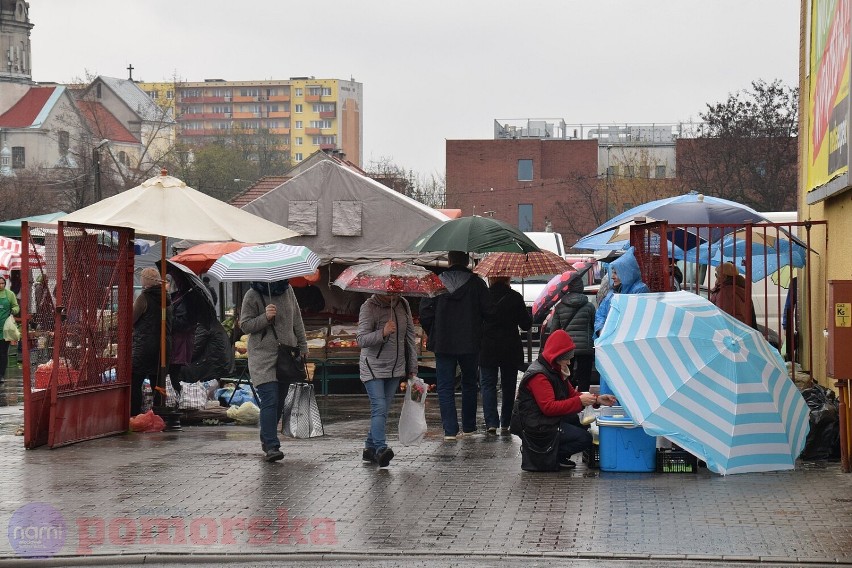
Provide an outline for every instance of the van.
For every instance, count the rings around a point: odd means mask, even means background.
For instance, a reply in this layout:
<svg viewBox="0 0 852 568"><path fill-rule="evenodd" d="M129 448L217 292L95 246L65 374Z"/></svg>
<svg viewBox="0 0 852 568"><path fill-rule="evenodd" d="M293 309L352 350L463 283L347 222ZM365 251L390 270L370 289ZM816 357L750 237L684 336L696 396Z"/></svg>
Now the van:
<svg viewBox="0 0 852 568"><path fill-rule="evenodd" d="M537 246L542 250L546 250L555 253L561 257L565 257L565 250L563 238L560 233L550 232L525 232L524 234Z"/></svg>

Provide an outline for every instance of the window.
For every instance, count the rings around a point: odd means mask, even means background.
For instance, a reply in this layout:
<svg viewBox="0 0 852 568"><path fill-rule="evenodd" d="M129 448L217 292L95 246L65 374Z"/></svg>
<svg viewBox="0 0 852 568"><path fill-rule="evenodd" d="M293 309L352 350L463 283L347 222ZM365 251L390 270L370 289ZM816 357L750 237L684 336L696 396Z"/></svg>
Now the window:
<svg viewBox="0 0 852 568"><path fill-rule="evenodd" d="M126 166L129 165L129 160L127 154L123 151L119 151L118 154L118 159L119 163Z"/></svg>
<svg viewBox="0 0 852 568"><path fill-rule="evenodd" d="M317 113L322 112L334 112L335 108L333 103L313 103L312 108L313 112Z"/></svg>
<svg viewBox="0 0 852 568"><path fill-rule="evenodd" d="M303 122L301 121L296 121L295 124L295 128L298 129L302 129L303 127Z"/></svg>
<svg viewBox="0 0 852 568"><path fill-rule="evenodd" d="M533 181L533 160L529 159L518 159L518 181Z"/></svg>
<svg viewBox="0 0 852 568"><path fill-rule="evenodd" d="M310 121L310 127L313 128L328 129L332 128L332 122L329 118L325 120L316 120Z"/></svg>
<svg viewBox="0 0 852 568"><path fill-rule="evenodd" d="M618 175L618 173L617 166L609 166L607 169L607 176L610 177L614 177Z"/></svg>
<svg viewBox="0 0 852 568"><path fill-rule="evenodd" d="M303 154L298 152L294 154L294 160L297 162L299 162L303 160Z"/></svg>
<svg viewBox="0 0 852 568"><path fill-rule="evenodd" d="M301 88L296 88L295 91L295 96L298 97L302 97L303 95L303 89Z"/></svg>
<svg viewBox="0 0 852 568"><path fill-rule="evenodd" d="M303 111L303 105L301 104L295 104L295 113L302 113Z"/></svg>
<svg viewBox="0 0 852 568"><path fill-rule="evenodd" d="M323 87L322 90L322 96L330 96L332 95L331 88L327 87Z"/></svg>
<svg viewBox="0 0 852 568"><path fill-rule="evenodd" d="M314 136L312 140L314 146L327 145L335 145L335 136Z"/></svg>
<svg viewBox="0 0 852 568"><path fill-rule="evenodd" d="M255 88L242 88L240 91L240 96L247 97L258 97L259 95L259 89Z"/></svg>
<svg viewBox="0 0 852 568"><path fill-rule="evenodd" d="M298 145L302 145L303 143L303 137L295 137L295 144Z"/></svg>
<svg viewBox="0 0 852 568"><path fill-rule="evenodd" d="M158 92L156 90L152 90L147 92L150 98L156 100L158 96Z"/></svg>
<svg viewBox="0 0 852 568"><path fill-rule="evenodd" d="M12 167L16 169L20 169L25 168L25 148L23 147L17 146L12 148Z"/></svg>
<svg viewBox="0 0 852 568"><path fill-rule="evenodd" d="M70 145L70 137L68 131L61 131L58 133L58 137L59 155L64 156L68 153Z"/></svg>
<svg viewBox="0 0 852 568"><path fill-rule="evenodd" d="M167 90L166 93L166 99L168 100L172 100L174 97L174 92L171 90Z"/></svg>
<svg viewBox="0 0 852 568"><path fill-rule="evenodd" d="M320 96L322 93L323 89L320 87L309 87L308 90L308 95L313 96Z"/></svg>
<svg viewBox="0 0 852 568"><path fill-rule="evenodd" d="M657 165L655 168L655 178L661 179L666 177L666 166L664 165Z"/></svg>
<svg viewBox="0 0 852 568"><path fill-rule="evenodd" d="M648 178L650 178L650 166L646 165L643 165L639 166L639 177L647 179Z"/></svg>
<svg viewBox="0 0 852 568"><path fill-rule="evenodd" d="M279 105L277 104L271 104L266 107L267 112L279 112Z"/></svg>
<svg viewBox="0 0 852 568"><path fill-rule="evenodd" d="M96 98L100 99L102 96L102 86L99 82L96 87Z"/></svg>
<svg viewBox="0 0 852 568"><path fill-rule="evenodd" d="M624 166L624 176L630 178L634 177L634 166Z"/></svg>
<svg viewBox="0 0 852 568"><path fill-rule="evenodd" d="M518 204L518 227L521 231L528 232L533 230L533 204Z"/></svg>
<svg viewBox="0 0 852 568"><path fill-rule="evenodd" d="M635 205L631 202L624 202L622 208L622 212L625 212L633 208L634 206Z"/></svg>

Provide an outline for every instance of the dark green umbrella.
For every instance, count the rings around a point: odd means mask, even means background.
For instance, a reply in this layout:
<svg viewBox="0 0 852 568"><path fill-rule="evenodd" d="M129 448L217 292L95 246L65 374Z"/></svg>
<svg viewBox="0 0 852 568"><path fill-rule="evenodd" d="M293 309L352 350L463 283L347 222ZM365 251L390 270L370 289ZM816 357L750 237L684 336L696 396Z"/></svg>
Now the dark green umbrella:
<svg viewBox="0 0 852 568"><path fill-rule="evenodd" d="M453 251L474 252L536 252L541 251L523 232L504 222L489 217L471 216L449 220L435 225L422 234L407 249L418 252Z"/></svg>

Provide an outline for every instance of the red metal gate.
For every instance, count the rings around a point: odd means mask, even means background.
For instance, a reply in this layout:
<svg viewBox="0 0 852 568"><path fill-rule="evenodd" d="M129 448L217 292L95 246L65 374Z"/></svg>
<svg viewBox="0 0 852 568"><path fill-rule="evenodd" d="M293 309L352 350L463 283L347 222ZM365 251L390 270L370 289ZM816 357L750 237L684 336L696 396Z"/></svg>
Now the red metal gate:
<svg viewBox="0 0 852 568"><path fill-rule="evenodd" d="M128 429L130 391L133 283L133 230L68 223L48 225L23 223L22 240L27 253L22 256L22 285L21 304L23 335L23 379L25 419L24 438L25 447L32 448L46 444L53 447L124 432ZM43 240L44 252L38 255L36 245Z"/></svg>

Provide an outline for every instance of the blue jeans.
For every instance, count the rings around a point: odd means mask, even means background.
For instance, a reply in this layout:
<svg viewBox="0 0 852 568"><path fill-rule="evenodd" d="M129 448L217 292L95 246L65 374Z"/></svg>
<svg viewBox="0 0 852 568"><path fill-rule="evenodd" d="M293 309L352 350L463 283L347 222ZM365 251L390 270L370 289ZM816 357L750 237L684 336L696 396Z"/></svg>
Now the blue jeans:
<svg viewBox="0 0 852 568"><path fill-rule="evenodd" d="M278 424L281 418L289 384L277 381L254 385L260 399L259 404L260 414L259 418L260 440L267 450L280 448L280 442L278 436Z"/></svg>
<svg viewBox="0 0 852 568"><path fill-rule="evenodd" d="M513 364L503 364L498 367L480 366L480 375L483 411L486 428L509 427L516 392L518 368ZM500 375L502 394L502 402L499 416L497 409L497 382L498 370Z"/></svg>
<svg viewBox="0 0 852 568"><path fill-rule="evenodd" d="M387 447L386 438L386 425L388 412L393 400L394 395L402 379L398 378L383 379L378 378L363 382L370 401L371 411L370 429L365 440L365 447L377 451Z"/></svg>
<svg viewBox="0 0 852 568"><path fill-rule="evenodd" d="M441 354L435 353L437 391L442 423L445 435L458 435L459 427L455 401L455 382L456 364L461 368L462 376L462 427L465 432L476 432L477 392L478 394L477 381L478 353L460 354Z"/></svg>

